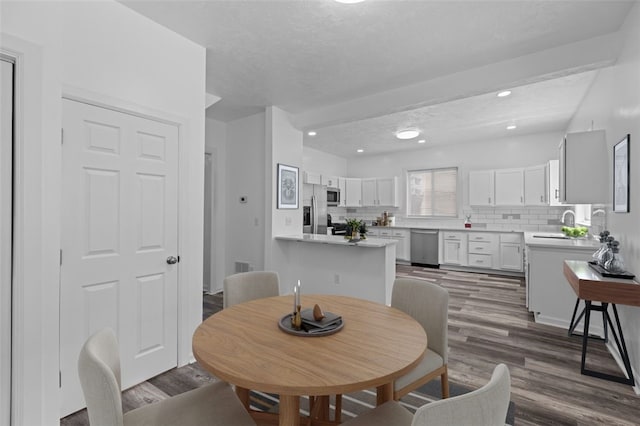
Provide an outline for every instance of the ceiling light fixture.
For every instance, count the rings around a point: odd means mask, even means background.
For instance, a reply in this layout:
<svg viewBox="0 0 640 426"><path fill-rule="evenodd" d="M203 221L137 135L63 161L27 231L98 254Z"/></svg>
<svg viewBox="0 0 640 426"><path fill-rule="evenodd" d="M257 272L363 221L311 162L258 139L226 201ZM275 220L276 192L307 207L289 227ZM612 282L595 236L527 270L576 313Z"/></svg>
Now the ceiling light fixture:
<svg viewBox="0 0 640 426"><path fill-rule="evenodd" d="M395 134L398 139L405 140L412 139L416 137L420 134L420 131L416 129L410 128L412 129L406 129L398 131Z"/></svg>
<svg viewBox="0 0 640 426"><path fill-rule="evenodd" d="M335 0L336 2L346 4L352 4L359 3L364 1L366 0Z"/></svg>
<svg viewBox="0 0 640 426"><path fill-rule="evenodd" d="M306 134L308 134L308 136L316 136L317 134L317 132L315 131L310 131Z"/></svg>
<svg viewBox="0 0 640 426"><path fill-rule="evenodd" d="M512 92L509 90L504 90L506 91L502 91L497 94L498 97L505 97L509 96Z"/></svg>
<svg viewBox="0 0 640 426"><path fill-rule="evenodd" d="M362 149L357 149L357 152L360 153L364 152L364 150Z"/></svg>
<svg viewBox="0 0 640 426"><path fill-rule="evenodd" d="M425 139L422 139L418 140L419 145L420 144L422 144L426 143L426 140Z"/></svg>
<svg viewBox="0 0 640 426"><path fill-rule="evenodd" d="M512 130L517 128L518 127L514 124L512 124L506 127L507 130Z"/></svg>

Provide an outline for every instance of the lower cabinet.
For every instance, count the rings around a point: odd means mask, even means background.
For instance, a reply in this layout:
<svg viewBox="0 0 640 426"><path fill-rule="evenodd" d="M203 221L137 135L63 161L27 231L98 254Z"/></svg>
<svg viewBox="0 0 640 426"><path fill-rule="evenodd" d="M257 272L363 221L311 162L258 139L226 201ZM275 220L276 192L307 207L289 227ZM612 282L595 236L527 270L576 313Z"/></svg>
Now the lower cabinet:
<svg viewBox="0 0 640 426"><path fill-rule="evenodd" d="M442 238L442 254L441 263L444 264L465 266L467 263L467 236L465 232L457 232L446 231L441 232Z"/></svg>
<svg viewBox="0 0 640 426"><path fill-rule="evenodd" d="M386 227L369 227L367 235L374 238L391 239L397 240L398 242L396 246L396 260L410 261L410 229L401 229Z"/></svg>
<svg viewBox="0 0 640 426"><path fill-rule="evenodd" d="M512 232L507 233L474 231L440 231L440 264L447 266L457 266L476 269L489 269L499 271L522 272L524 267L523 259L524 255L523 237L522 233Z"/></svg>

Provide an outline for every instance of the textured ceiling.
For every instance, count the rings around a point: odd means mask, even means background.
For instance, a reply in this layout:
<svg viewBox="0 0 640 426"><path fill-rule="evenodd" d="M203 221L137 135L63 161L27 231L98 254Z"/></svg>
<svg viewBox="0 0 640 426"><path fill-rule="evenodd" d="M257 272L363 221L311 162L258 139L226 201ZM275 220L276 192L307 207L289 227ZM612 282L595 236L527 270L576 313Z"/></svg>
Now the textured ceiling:
<svg viewBox="0 0 640 426"><path fill-rule="evenodd" d="M442 141L444 134L457 141L472 129L493 138L488 126L513 119L542 129L562 130L584 94L592 75L569 77L574 73L596 68L592 63L557 64L553 69L536 63L531 72L540 72L539 78L531 75L521 81L520 95L502 104L496 104L486 88L500 85L499 81L475 87L473 74L459 88L451 87L453 101L413 110L423 100L383 97L371 111L365 103L340 116L335 106L386 93L470 70L520 58L614 33L619 29L633 3L628 1L526 1L522 0L470 1L371 0L359 4L347 5L328 0L269 0L201 1L144 0L122 3L207 48L207 91L223 99L207 110L208 117L229 121L257 112L269 105L278 106L291 114L293 123L304 129L317 128L320 136L313 140L305 137L305 145L349 157L359 143L371 144L367 153L399 148L386 142L389 130L408 122L430 129L427 137ZM562 77L558 82L540 86L528 83L546 80L555 74ZM549 55L545 60L562 62L562 55ZM504 76L504 83L518 81ZM326 119L333 109L333 119Z"/></svg>

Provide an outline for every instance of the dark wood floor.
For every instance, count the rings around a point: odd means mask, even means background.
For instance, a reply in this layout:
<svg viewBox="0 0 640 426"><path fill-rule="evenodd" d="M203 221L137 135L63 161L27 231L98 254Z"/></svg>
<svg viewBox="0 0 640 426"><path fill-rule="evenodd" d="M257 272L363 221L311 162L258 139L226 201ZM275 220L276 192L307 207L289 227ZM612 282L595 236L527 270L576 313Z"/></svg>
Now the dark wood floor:
<svg viewBox="0 0 640 426"><path fill-rule="evenodd" d="M577 337L568 338L566 330L535 323L525 307L525 290L523 280L517 278L447 271L398 265L397 276L411 276L440 284L450 292L449 321L449 376L451 381L469 388L478 388L487 382L495 365L501 361L509 366L512 379L512 400L515 404L515 425L640 425L640 399L629 386L580 375L581 340ZM195 364L168 372L123 393L124 411L195 387L212 379ZM620 370L602 343L591 341L587 364L603 371L620 374ZM204 319L222 308L222 295L204 295L203 315ZM88 425L86 412L82 411L61 420L62 425Z"/></svg>

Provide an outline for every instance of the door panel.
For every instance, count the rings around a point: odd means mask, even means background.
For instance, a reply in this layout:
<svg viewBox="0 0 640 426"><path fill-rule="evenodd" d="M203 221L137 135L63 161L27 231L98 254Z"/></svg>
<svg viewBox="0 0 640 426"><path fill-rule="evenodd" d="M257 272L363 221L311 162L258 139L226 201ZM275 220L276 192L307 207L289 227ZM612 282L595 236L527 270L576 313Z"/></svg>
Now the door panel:
<svg viewBox="0 0 640 426"><path fill-rule="evenodd" d="M166 257L177 256L177 220L178 132L177 127L107 109L63 99L63 126L64 130L63 157L61 304L61 340L62 416L84 407L84 401L77 374L76 362L81 345L94 332L104 327L111 327L116 333L120 345L123 389L129 387L177 365L177 265L167 265Z"/></svg>

